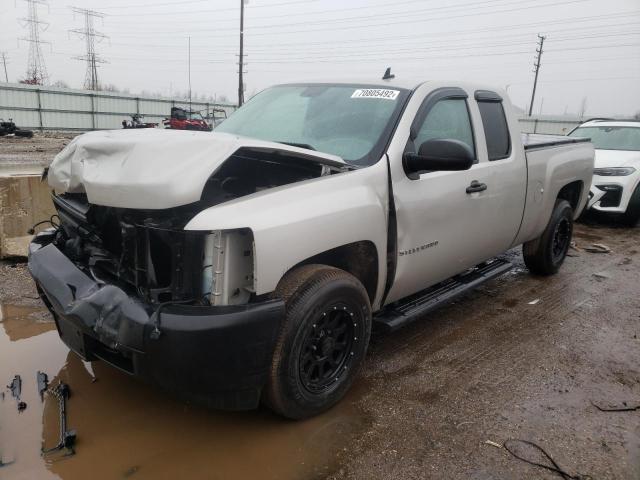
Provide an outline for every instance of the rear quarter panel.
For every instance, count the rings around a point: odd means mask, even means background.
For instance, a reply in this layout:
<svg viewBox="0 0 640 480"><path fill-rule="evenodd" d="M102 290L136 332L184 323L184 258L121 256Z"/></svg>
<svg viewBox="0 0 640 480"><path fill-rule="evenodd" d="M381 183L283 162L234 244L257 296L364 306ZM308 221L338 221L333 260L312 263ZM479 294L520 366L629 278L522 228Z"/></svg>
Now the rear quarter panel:
<svg viewBox="0 0 640 480"><path fill-rule="evenodd" d="M536 238L541 235L549 221L558 194L563 187L575 181L580 181L582 185L578 207L574 213L574 218L578 217L587 203L589 188L591 184L594 164L594 149L591 143L586 142L565 145L536 148L525 150L528 171L526 203L521 227L515 241L514 246Z"/></svg>

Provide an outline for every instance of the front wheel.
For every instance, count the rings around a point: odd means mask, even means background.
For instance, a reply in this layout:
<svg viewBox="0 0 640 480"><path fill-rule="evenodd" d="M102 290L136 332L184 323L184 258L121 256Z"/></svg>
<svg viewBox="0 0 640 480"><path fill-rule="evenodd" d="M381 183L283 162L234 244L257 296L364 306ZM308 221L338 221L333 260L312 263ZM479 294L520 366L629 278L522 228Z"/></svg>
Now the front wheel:
<svg viewBox="0 0 640 480"><path fill-rule="evenodd" d="M526 242L523 246L523 255L525 263L528 268L532 273L540 275L548 275L555 274L563 263L571 243L573 228L573 209L567 200L557 199L550 220L542 235L536 239Z"/></svg>
<svg viewBox="0 0 640 480"><path fill-rule="evenodd" d="M330 408L344 396L350 387L367 350L371 329L371 309L367 293L363 286L355 277L340 269L322 265L305 265L289 273L280 283L275 293L285 300L286 312L274 353L269 381L264 392L263 401L276 413L292 419L301 419L316 415Z"/></svg>

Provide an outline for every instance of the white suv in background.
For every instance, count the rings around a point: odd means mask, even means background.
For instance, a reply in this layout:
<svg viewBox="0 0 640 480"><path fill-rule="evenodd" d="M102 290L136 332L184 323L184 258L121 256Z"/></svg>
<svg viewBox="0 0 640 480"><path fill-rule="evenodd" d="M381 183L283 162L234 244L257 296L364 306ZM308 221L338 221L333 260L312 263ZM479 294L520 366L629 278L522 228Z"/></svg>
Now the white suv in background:
<svg viewBox="0 0 640 480"><path fill-rule="evenodd" d="M622 222L632 226L637 224L640 219L640 121L620 121L601 119L594 119L584 123L568 134L573 137L589 137L595 148L595 165L588 207L597 211L620 215Z"/></svg>

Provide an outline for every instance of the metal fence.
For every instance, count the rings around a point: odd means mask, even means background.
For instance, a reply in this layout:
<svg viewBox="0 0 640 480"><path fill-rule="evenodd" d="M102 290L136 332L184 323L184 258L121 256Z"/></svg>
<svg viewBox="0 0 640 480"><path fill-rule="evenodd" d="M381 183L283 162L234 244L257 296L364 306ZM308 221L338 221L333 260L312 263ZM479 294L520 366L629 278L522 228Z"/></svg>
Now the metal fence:
<svg viewBox="0 0 640 480"><path fill-rule="evenodd" d="M117 93L101 92L5 83L0 83L0 118L8 119L12 118L19 127L38 130L76 130L83 131L90 130L122 128L122 120L130 120L130 114L140 114L146 122L160 122L170 116L171 107L176 106L201 112L204 117L213 116L213 108L224 109L228 115L236 109L233 105L195 101L190 104L181 99L147 97Z"/></svg>
<svg viewBox="0 0 640 480"><path fill-rule="evenodd" d="M123 119L129 120L129 115L140 114L146 122L161 122L170 115L171 107L176 106L189 109L189 104L181 99L145 97L118 93L101 92L5 83L0 83L0 118L12 118L19 127L40 130L88 130L121 128ZM524 117L519 120L521 132L565 135L581 122L577 119L563 120ZM199 102L191 102L191 110L202 112L203 116L213 116L213 108L223 108L228 116L235 110L235 106L226 104Z"/></svg>

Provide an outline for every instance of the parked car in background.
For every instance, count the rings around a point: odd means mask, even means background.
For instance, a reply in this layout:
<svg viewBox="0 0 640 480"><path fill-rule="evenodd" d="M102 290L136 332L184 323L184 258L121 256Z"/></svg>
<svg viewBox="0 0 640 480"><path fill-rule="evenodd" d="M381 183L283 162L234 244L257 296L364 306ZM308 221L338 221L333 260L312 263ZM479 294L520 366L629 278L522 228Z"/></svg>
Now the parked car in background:
<svg viewBox="0 0 640 480"><path fill-rule="evenodd" d="M595 148L595 166L588 207L593 210L619 216L622 221L628 225L636 225L640 219L640 121L623 121L595 119L584 123L569 133L570 137L585 137L590 138Z"/></svg>

